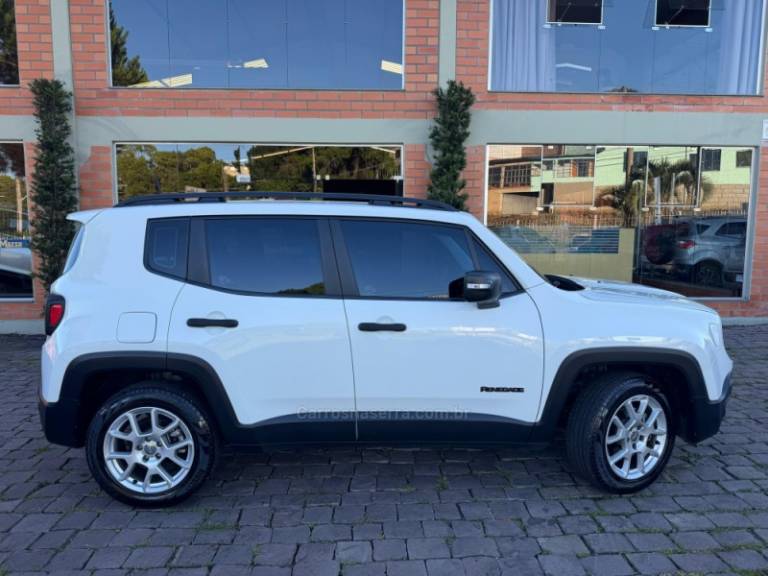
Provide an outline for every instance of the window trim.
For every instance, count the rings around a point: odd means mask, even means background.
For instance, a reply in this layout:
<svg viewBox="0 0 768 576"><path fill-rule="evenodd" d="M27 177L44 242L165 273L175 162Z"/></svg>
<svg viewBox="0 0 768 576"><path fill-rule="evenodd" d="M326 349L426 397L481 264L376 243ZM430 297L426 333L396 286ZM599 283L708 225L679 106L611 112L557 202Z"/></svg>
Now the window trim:
<svg viewBox="0 0 768 576"><path fill-rule="evenodd" d="M330 218L333 239L344 300L355 300L390 301L442 303L467 303L464 298L450 298L442 299L418 297L378 296L360 295L341 225L342 221L357 221L399 223L428 225L452 228L465 232L471 257L474 265L478 267L478 260L471 241L473 238L487 251L489 255L497 264L502 272L506 273L512 283L517 287L516 291L504 293L499 298L504 299L526 292L521 285L507 267L500 262L492 250L466 226L447 222L418 219L378 217L339 216Z"/></svg>
<svg viewBox="0 0 768 576"><path fill-rule="evenodd" d="M705 94L685 92L642 92L636 94L642 96L663 96L725 98L761 98L765 96L765 81L768 73L765 69L765 47L768 40L768 0L762 0L762 12L761 19L762 27L759 39L758 72L757 79L757 89L755 93L747 94ZM566 91L546 92L493 90L492 85L493 55L494 29L493 24L494 8L496 0L490 0L488 16L489 35L486 72L487 78L486 89L489 94L550 94L573 95L600 95L613 94L609 92L599 92L592 91L580 92Z"/></svg>
<svg viewBox="0 0 768 576"><path fill-rule="evenodd" d="M105 4L104 32L107 46L106 53L106 65L108 72L107 78L109 90L141 90L164 91L192 91L196 90L213 91L254 91L297 92L368 92L399 93L406 91L407 45L408 0L402 0L402 31L401 58L402 62L401 87L396 89L332 88L259 88L237 87L181 87L177 88L161 87L132 88L128 86L115 86L113 82L111 32L109 18L109 12L111 5L111 0L103 0ZM3 86L21 87L17 85L5 85Z"/></svg>
<svg viewBox="0 0 768 576"><path fill-rule="evenodd" d="M338 299L342 297L339 275L333 251L329 222L327 217L314 215L268 214L225 214L221 215L191 216L189 247L199 251L200 257L191 259L196 265L188 265L187 283L193 285L213 291L243 296L265 298L281 298ZM210 281L210 266L206 238L206 222L210 220L233 220L231 219L244 220L281 219L302 220L314 220L317 225L321 263L325 293L316 295L308 294L281 294L229 289L212 285Z"/></svg>

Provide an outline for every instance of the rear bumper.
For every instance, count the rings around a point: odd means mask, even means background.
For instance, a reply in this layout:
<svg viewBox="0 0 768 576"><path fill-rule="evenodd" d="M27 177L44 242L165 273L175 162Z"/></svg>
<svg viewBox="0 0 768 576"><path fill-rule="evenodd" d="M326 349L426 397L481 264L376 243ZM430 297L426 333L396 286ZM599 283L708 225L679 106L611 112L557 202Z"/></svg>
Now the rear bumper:
<svg viewBox="0 0 768 576"><path fill-rule="evenodd" d="M726 413L727 404L732 391L731 373L724 379L721 396L717 401L712 401L707 398L695 398L692 404L690 414L685 415L684 425L680 434L687 442L697 443L713 436L719 432L721 423Z"/></svg>
<svg viewBox="0 0 768 576"><path fill-rule="evenodd" d="M84 435L78 427L80 403L70 398L60 398L58 402L48 403L40 397L38 407L42 427L46 438L49 442L70 447L82 447Z"/></svg>

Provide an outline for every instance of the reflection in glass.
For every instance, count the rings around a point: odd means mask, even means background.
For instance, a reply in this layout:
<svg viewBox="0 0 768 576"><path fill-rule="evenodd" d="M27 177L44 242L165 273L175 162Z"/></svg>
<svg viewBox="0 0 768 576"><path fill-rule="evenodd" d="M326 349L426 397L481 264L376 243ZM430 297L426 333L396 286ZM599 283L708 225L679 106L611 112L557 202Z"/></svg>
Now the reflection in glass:
<svg viewBox="0 0 768 576"><path fill-rule="evenodd" d="M15 4L14 0L0 0L0 85L19 85L18 57L16 33L15 10Z"/></svg>
<svg viewBox="0 0 768 576"><path fill-rule="evenodd" d="M548 145L543 147L543 158L540 206L549 211L556 206L573 206L590 207L593 202L593 189L595 154L593 146L578 146Z"/></svg>
<svg viewBox="0 0 768 576"><path fill-rule="evenodd" d="M489 146L488 201L488 225L540 272L612 279L645 284L695 297L739 297L743 291L745 258L752 177L752 149L731 147L629 146L499 146ZM541 178L518 191L503 188L504 169L527 163L537 165L537 151L542 151ZM538 199L538 203L504 202L506 192ZM591 205L561 202L570 196L594 199ZM593 164L590 172L587 151L593 149Z"/></svg>
<svg viewBox="0 0 768 576"><path fill-rule="evenodd" d="M401 148L396 146L355 146L351 147L298 145L292 146L270 146L237 143L233 144L117 144L117 166L118 196L120 200L134 196L155 193L225 191L353 192L392 195L402 195Z"/></svg>
<svg viewBox="0 0 768 576"><path fill-rule="evenodd" d="M22 143L0 143L0 298L28 298L33 296L32 281L32 259L30 245L30 232L28 216L29 204L25 181L24 149Z"/></svg>
<svg viewBox="0 0 768 576"><path fill-rule="evenodd" d="M403 0L162 0L110 0L110 11L113 85L130 87L281 88L401 90L403 86Z"/></svg>
<svg viewBox="0 0 768 576"><path fill-rule="evenodd" d="M493 0L490 89L496 91L527 92L606 92L629 93L736 94L751 95L759 92L764 0L730 0L722 2L697 1L659 0L659 25L656 19L656 0L616 0L602 3L602 25L548 23L547 3L527 0Z"/></svg>

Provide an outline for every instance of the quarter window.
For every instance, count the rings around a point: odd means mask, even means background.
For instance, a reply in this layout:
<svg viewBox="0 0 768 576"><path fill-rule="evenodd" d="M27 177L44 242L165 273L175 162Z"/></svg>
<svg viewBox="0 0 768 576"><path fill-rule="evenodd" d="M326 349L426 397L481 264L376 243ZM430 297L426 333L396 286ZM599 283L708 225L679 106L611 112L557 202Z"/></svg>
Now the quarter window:
<svg viewBox="0 0 768 576"><path fill-rule="evenodd" d="M268 218L223 218L206 220L205 231L210 273L210 285L221 289L259 294L294 296L318 296L326 293L322 262L318 222L312 219Z"/></svg>
<svg viewBox="0 0 768 576"><path fill-rule="evenodd" d="M157 273L182 279L186 279L189 229L189 219L161 219L148 222L147 236L146 264L149 269Z"/></svg>
<svg viewBox="0 0 768 576"><path fill-rule="evenodd" d="M390 298L418 298L442 300L461 296L459 283L465 274L475 268L464 230L460 228L417 223L359 221L342 221L342 228L358 290L361 296Z"/></svg>

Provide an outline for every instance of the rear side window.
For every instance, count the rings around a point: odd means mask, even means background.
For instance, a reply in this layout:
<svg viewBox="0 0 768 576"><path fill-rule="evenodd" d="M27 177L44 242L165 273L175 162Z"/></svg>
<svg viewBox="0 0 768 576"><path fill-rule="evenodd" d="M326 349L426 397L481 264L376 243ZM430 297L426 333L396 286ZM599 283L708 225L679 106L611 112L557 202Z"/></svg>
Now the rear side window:
<svg viewBox="0 0 768 576"><path fill-rule="evenodd" d="M324 295L326 291L323 272L320 238L317 219L265 218L227 218L206 220L205 231L211 285L221 289L258 294L283 295Z"/></svg>
<svg viewBox="0 0 768 576"><path fill-rule="evenodd" d="M358 290L360 296L386 298L412 298L446 300L457 294L457 283L461 281L466 273L475 269L465 230L456 227L418 223L346 220L340 222Z"/></svg>
<svg viewBox="0 0 768 576"><path fill-rule="evenodd" d="M160 219L148 221L145 257L146 267L153 272L181 279L186 279L187 273L189 230L189 219L184 218L180 219Z"/></svg>

